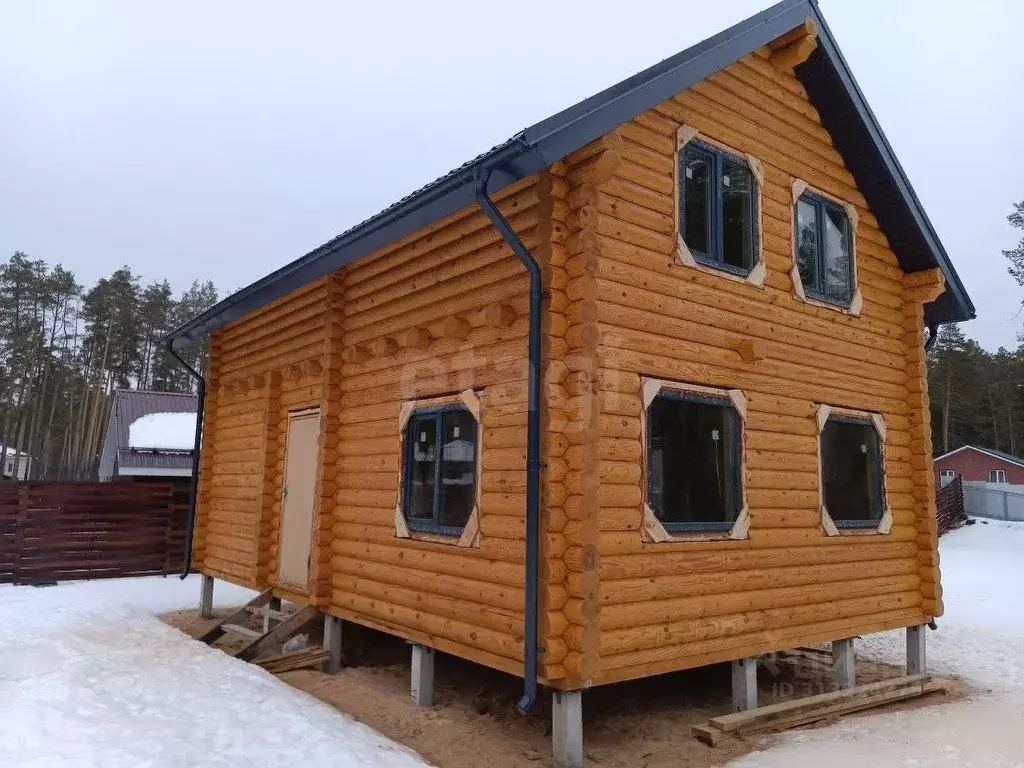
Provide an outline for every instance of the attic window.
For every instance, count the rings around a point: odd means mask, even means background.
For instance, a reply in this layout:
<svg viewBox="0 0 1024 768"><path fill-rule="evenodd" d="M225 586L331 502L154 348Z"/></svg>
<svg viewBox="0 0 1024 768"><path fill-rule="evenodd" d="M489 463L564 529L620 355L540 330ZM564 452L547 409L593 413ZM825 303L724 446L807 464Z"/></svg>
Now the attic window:
<svg viewBox="0 0 1024 768"><path fill-rule="evenodd" d="M810 192L803 192L795 203L795 241L796 261L803 292L808 297L843 307L850 307L854 294L853 240L851 223L845 208L830 200Z"/></svg>
<svg viewBox="0 0 1024 768"><path fill-rule="evenodd" d="M460 404L418 409L412 413L405 431L403 493L403 509L408 530L456 536L461 535L476 505L477 444L478 424L472 413Z"/></svg>
<svg viewBox="0 0 1024 768"><path fill-rule="evenodd" d="M1006 478L1005 471L1000 469L989 470L989 477L988 482L993 483L1006 483Z"/></svg>
<svg viewBox="0 0 1024 768"><path fill-rule="evenodd" d="M882 454L882 442L876 425L871 418L860 418L832 412L827 419L820 433L822 495L825 509L837 528L876 528L885 513L884 470Z"/></svg>
<svg viewBox="0 0 1024 768"><path fill-rule="evenodd" d="M747 160L735 157L718 148L694 139L687 142L679 151L680 185L680 235L691 255L699 263L746 277L757 264L757 180Z"/></svg>
<svg viewBox="0 0 1024 768"><path fill-rule="evenodd" d="M647 444L648 506L666 531L729 531L743 507L741 475L741 417L730 399L663 388L651 401L646 414Z"/></svg>

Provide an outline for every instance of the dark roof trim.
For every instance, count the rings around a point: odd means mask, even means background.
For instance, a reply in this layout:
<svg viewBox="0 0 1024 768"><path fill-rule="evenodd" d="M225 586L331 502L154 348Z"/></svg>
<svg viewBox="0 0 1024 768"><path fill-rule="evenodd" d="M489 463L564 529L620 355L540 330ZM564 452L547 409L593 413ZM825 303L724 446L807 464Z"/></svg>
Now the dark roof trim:
<svg viewBox="0 0 1024 768"><path fill-rule="evenodd" d="M190 343L311 281L325 275L474 202L473 178L476 168L493 169L488 191L494 192L547 167L572 152L799 25L809 15L819 27L819 51L797 73L813 80L818 67L828 67L827 75L837 74L844 93L819 93L819 98L844 100L835 106L837 124L858 123L849 132L869 141L877 156L866 160L861 177L880 167L887 177L874 184L880 207L888 210L896 199L902 203L891 211L888 220L906 230L907 216L920 236L906 238L911 255L898 249L902 264L912 271L940 265L946 276L948 290L925 310L928 322L954 322L974 317L973 307L905 175L854 80L813 0L785 0L702 42L531 127L421 189L313 251L234 294L169 334L176 347Z"/></svg>

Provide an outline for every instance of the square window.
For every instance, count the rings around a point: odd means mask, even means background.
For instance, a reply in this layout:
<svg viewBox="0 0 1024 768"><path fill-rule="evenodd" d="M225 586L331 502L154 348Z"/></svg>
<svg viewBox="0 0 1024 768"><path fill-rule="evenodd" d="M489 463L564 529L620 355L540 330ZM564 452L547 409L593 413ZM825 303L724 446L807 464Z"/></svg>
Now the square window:
<svg viewBox="0 0 1024 768"><path fill-rule="evenodd" d="M1006 483L1006 476L1004 470L989 470L989 482L994 483Z"/></svg>
<svg viewBox="0 0 1024 768"><path fill-rule="evenodd" d="M741 455L741 418L730 400L663 389L651 402L647 411L647 449L648 505L667 531L729 530L742 508Z"/></svg>
<svg viewBox="0 0 1024 768"><path fill-rule="evenodd" d="M469 519L476 502L477 446L477 421L463 405L452 405L419 409L413 412L404 435L403 509L408 527L412 530L458 536Z"/></svg>
<svg viewBox="0 0 1024 768"><path fill-rule="evenodd" d="M885 510L884 471L879 434L871 420L833 414L828 419L820 435L822 488L824 503L829 515L837 527L875 527L881 519Z"/></svg>
<svg viewBox="0 0 1024 768"><path fill-rule="evenodd" d="M757 182L747 162L697 140L691 140L679 151L679 166L682 170L680 182L680 232L687 247L698 262L740 275L748 275L757 264Z"/></svg>
<svg viewBox="0 0 1024 768"><path fill-rule="evenodd" d="M795 257L804 293L809 297L846 307L850 305L854 294L853 241L850 221L845 209L830 200L805 191L796 202L794 220Z"/></svg>

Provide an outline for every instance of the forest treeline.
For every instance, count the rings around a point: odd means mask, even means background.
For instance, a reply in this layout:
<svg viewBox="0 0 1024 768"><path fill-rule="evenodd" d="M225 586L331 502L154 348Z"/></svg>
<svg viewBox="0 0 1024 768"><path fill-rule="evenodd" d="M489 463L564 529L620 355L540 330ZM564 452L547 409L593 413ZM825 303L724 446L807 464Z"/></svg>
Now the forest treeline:
<svg viewBox="0 0 1024 768"><path fill-rule="evenodd" d="M159 342L168 331L215 304L219 294L211 281L197 281L176 297L165 279L145 284L127 265L100 279L86 290L71 271L16 251L6 262L0 263L0 458L15 451L32 456L30 479L94 479L114 389L125 387L194 393L196 384ZM199 371L206 367L206 347L196 344L179 353Z"/></svg>

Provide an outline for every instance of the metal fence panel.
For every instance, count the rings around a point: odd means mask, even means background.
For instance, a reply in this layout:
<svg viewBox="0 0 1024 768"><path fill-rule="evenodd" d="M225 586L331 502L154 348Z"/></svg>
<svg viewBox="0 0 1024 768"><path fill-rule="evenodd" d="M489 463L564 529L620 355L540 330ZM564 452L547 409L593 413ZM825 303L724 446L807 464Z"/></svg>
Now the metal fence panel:
<svg viewBox="0 0 1024 768"><path fill-rule="evenodd" d="M974 481L966 481L964 485L964 500L967 513L972 516L993 519L1013 521L1024 521L1024 486Z"/></svg>

